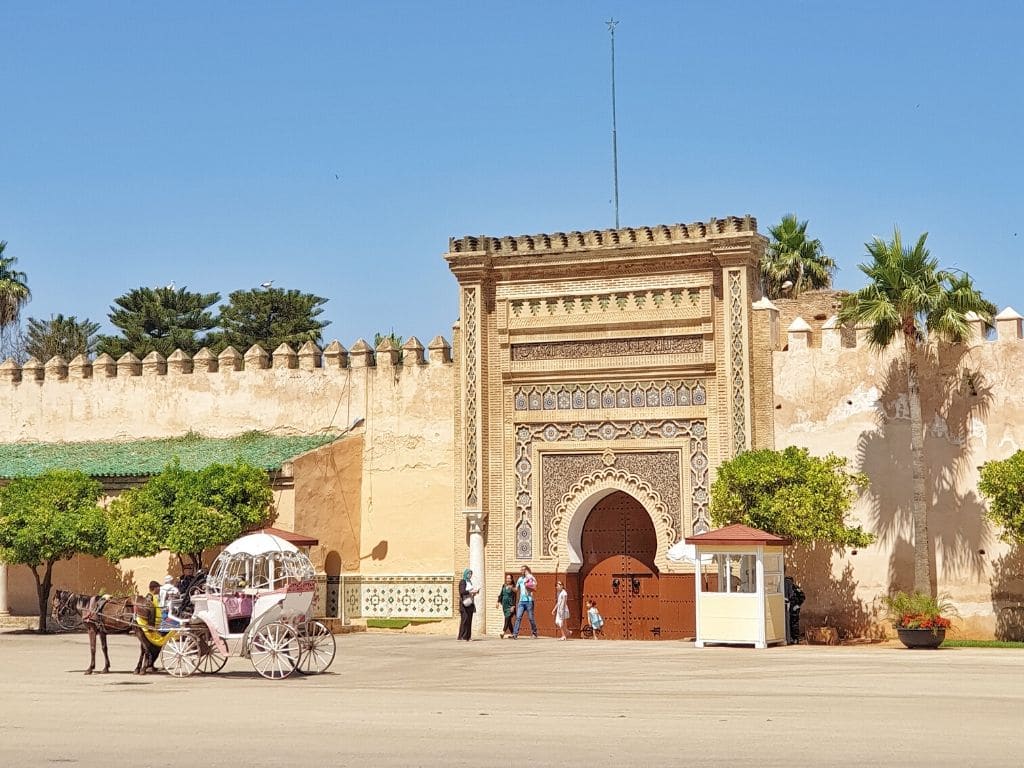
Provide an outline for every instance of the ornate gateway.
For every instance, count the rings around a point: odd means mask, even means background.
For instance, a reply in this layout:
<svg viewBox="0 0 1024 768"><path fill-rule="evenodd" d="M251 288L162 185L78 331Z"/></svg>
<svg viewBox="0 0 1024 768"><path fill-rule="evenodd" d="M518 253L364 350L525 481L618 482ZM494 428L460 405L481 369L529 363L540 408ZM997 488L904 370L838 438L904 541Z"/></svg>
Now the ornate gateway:
<svg viewBox="0 0 1024 768"><path fill-rule="evenodd" d="M461 374L457 408L458 451L456 561L467 562L486 589L480 608L494 604L504 574L529 565L538 577L537 614L542 631L553 632L549 617L555 578L567 582L575 624L584 613L583 600L595 598L617 636L634 638L681 637L692 627L692 570L666 561L666 550L686 535L709 529L709 489L715 465L752 446L772 445L769 349L755 350L751 340L767 333L768 314L752 311L752 300L759 298L757 265L765 244L751 216L694 224L500 238L468 237L452 240L446 258L460 285L460 320L455 339ZM487 631L498 632L502 618L491 611L486 622Z"/></svg>

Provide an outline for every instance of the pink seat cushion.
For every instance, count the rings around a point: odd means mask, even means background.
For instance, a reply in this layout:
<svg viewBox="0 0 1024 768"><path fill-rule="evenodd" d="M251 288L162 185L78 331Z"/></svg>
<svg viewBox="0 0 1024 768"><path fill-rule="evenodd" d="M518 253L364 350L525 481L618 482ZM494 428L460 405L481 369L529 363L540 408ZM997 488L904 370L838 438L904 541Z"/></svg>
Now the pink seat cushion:
<svg viewBox="0 0 1024 768"><path fill-rule="evenodd" d="M226 617L230 619L235 618L251 617L253 606L253 600L252 596L244 595L238 595L234 596L225 596L224 601L225 611Z"/></svg>

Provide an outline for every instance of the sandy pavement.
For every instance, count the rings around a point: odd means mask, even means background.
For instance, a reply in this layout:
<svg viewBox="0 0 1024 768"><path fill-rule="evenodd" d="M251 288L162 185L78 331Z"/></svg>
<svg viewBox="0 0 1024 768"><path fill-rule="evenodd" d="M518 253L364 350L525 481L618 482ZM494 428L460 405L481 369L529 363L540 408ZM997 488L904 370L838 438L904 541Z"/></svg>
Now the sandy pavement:
<svg viewBox="0 0 1024 768"><path fill-rule="evenodd" d="M653 765L778 766L1019 766L1024 764L1024 651L967 649L914 652L888 647L793 647L766 650L715 648L698 650L685 643L479 639L467 645L446 637L367 633L338 637L338 655L328 675L275 682L258 678L247 660L233 658L221 674L176 680L164 674L140 678L126 672L135 662L136 646L126 637L111 638L113 673L83 677L88 655L86 636L0 634L0 766L267 766L410 766Z"/></svg>

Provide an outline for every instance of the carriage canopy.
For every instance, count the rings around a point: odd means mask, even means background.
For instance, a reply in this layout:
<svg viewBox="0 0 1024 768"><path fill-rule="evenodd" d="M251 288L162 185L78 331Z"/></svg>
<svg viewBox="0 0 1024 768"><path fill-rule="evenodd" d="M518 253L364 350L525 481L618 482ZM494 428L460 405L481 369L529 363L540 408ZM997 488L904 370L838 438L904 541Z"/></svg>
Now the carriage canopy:
<svg viewBox="0 0 1024 768"><path fill-rule="evenodd" d="M309 557L292 544L279 537L265 533L254 533L240 538L228 545L214 562L207 580L207 593L213 595L229 591L244 591L250 594L283 589L290 585L314 579L315 572Z"/></svg>

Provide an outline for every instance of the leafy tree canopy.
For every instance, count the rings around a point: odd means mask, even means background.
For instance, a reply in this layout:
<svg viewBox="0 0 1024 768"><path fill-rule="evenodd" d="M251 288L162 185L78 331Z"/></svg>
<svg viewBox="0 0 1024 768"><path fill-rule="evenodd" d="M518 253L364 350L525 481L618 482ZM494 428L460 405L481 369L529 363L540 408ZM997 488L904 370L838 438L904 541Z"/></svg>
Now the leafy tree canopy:
<svg viewBox="0 0 1024 768"><path fill-rule="evenodd" d="M199 471L185 470L175 461L141 487L124 493L112 503L108 512L108 557L115 562L127 557L152 555L165 549L189 558L199 566L204 550L229 542L247 530L264 524L270 516L272 495L266 472L243 462L210 465Z"/></svg>
<svg viewBox="0 0 1024 768"><path fill-rule="evenodd" d="M44 631L52 580L52 570L55 562L68 559L77 554L102 555L106 547L106 524L104 512L97 504L101 491L101 485L81 472L51 470L38 477L14 479L0 490L0 558L9 563L24 564L32 570L36 582L40 614L40 631Z"/></svg>
<svg viewBox="0 0 1024 768"><path fill-rule="evenodd" d="M798 221L796 214L786 214L780 223L770 228L770 240L760 265L763 287L769 298L798 296L802 291L830 287L837 267L834 259L824 254L820 240L809 238L806 233L808 221Z"/></svg>
<svg viewBox="0 0 1024 768"><path fill-rule="evenodd" d="M1024 545L1024 451L1019 451L1003 461L988 461L981 467L979 489L988 501L987 517L1002 528L1001 538L1009 544Z"/></svg>
<svg viewBox="0 0 1024 768"><path fill-rule="evenodd" d="M374 342L374 350L385 340L390 340L396 349L401 350L403 343L403 337L395 334L393 330L386 334L383 334L379 332L375 333Z"/></svg>
<svg viewBox="0 0 1024 768"><path fill-rule="evenodd" d="M3 255L7 245L7 241L0 241L0 328L17 323L21 310L31 297L25 273L13 268L18 258Z"/></svg>
<svg viewBox="0 0 1024 768"><path fill-rule="evenodd" d="M221 331L211 337L210 345L218 353L229 345L243 353L256 343L270 353L284 342L296 349L309 340L321 346L322 329L330 323L319 319L327 299L292 289L270 288L234 291L229 296L229 302L222 307L219 322Z"/></svg>
<svg viewBox="0 0 1024 768"><path fill-rule="evenodd" d="M117 298L109 316L111 323L122 331L118 336L100 335L97 345L97 352L110 354L116 359L129 351L141 359L154 350L167 357L177 348L193 355L208 342L203 333L214 327L217 321L210 309L220 298L220 293L197 293L169 286L162 288L136 288Z"/></svg>
<svg viewBox="0 0 1024 768"><path fill-rule="evenodd" d="M984 298L968 274L941 269L938 261L925 246L927 233L922 234L913 247L903 245L900 231L896 228L892 241L886 241L877 237L866 246L871 261L858 267L869 279L869 285L845 297L839 316L840 322L868 326L868 341L874 348L886 348L900 332L910 349L930 337L960 343L969 337L970 329L966 313L974 312L990 324L996 307Z"/></svg>
<svg viewBox="0 0 1024 768"><path fill-rule="evenodd" d="M95 350L97 333L101 325L86 319L79 321L77 317L58 314L45 321L29 317L27 322L26 353L43 362L58 355L69 361L80 354L92 355Z"/></svg>
<svg viewBox="0 0 1024 768"><path fill-rule="evenodd" d="M717 526L740 523L800 542L824 542L839 546L860 547L871 543L875 538L860 526L850 527L846 521L847 512L868 482L864 475L847 471L845 459L831 454L823 458L812 456L806 449L790 447L782 451L762 450L745 452L721 465L711 491L711 518Z"/></svg>

